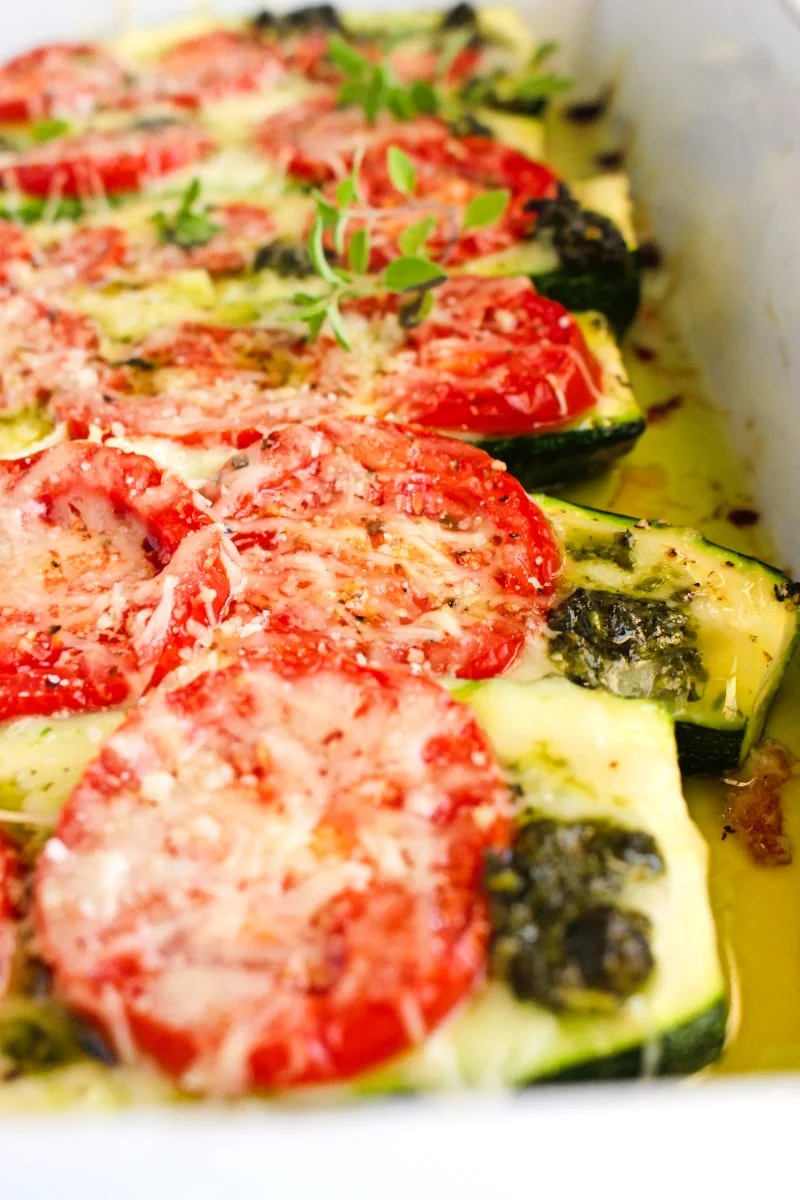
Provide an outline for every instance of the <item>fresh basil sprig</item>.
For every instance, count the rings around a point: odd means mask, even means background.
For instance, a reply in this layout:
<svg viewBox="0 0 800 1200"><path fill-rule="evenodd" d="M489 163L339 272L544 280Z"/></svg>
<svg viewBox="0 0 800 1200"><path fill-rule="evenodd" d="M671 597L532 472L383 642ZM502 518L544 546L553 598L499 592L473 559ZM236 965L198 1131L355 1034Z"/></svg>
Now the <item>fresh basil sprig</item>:
<svg viewBox="0 0 800 1200"><path fill-rule="evenodd" d="M208 208L199 204L201 187L199 179L194 178L188 186L174 215L170 216L161 211L155 213L151 218L163 242L174 244L184 249L206 245L222 228L212 220Z"/></svg>
<svg viewBox="0 0 800 1200"><path fill-rule="evenodd" d="M329 37L328 50L333 63L341 70L345 77L337 98L340 105L361 107L370 123L374 124L380 112L386 111L399 120L410 120L417 116L436 113L440 106L440 98L435 87L426 81L416 80L407 85L401 84L396 78L388 61L373 63L363 55L350 43L338 35Z"/></svg>
<svg viewBox="0 0 800 1200"><path fill-rule="evenodd" d="M430 214L408 226L399 237L400 256L390 262L379 277L369 277L370 237L368 225L360 225L350 236L345 256L346 228L353 215L353 205L362 203L357 182L361 162L357 159L350 174L337 185L335 203L318 192L313 193L316 215L307 242L308 258L317 275L326 286L317 293L296 293L292 298L293 309L289 318L306 324L308 340L314 342L327 324L339 345L348 352L352 349L340 308L344 300L382 291L410 295L410 300L402 306L401 321L405 327L418 324L428 316L434 307L433 290L448 279L447 271L441 263L431 260L424 248L437 226L436 217ZM461 222L461 232L485 227L499 220L507 206L511 194L505 189L492 189L477 195L468 204ZM417 183L417 172L409 156L393 144L387 151L387 169L394 185L404 196L413 196ZM333 262L326 249L326 235L330 235L336 255Z"/></svg>

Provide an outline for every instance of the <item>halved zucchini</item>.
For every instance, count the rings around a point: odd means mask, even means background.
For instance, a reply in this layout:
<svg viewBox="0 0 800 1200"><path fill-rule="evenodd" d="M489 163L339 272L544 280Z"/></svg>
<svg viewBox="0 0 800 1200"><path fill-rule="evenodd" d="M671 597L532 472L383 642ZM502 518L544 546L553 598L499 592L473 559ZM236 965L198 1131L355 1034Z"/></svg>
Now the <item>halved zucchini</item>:
<svg viewBox="0 0 800 1200"><path fill-rule="evenodd" d="M528 489L578 480L604 468L617 457L631 449L646 428L645 419L637 404L628 380L620 351L608 328L605 318L599 313L577 314L577 319L589 348L603 367L602 394L594 407L571 422L555 430L524 436L469 439L502 462Z"/></svg>
<svg viewBox="0 0 800 1200"><path fill-rule="evenodd" d="M454 693L474 709L518 791L520 813L567 823L607 823L655 841L663 866L653 877L627 880L619 901L648 920L653 969L645 985L619 1004L594 1011L563 1010L516 997L506 981L494 980L413 1053L355 1082L360 1092L469 1086L522 1085L540 1080L690 1073L718 1057L725 1037L726 1001L707 889L707 850L686 809L681 789L672 724L665 708L652 702L626 700L576 687L565 680L552 678L524 685L507 679L455 686Z"/></svg>
<svg viewBox="0 0 800 1200"><path fill-rule="evenodd" d="M798 610L790 580L783 573L757 560L710 543L694 530L582 508L551 497L536 496L561 542L564 558L560 596L550 615L546 654L548 666L587 687L601 687L617 695L661 699L676 721L681 767L691 773L717 773L737 766L758 738L798 637Z"/></svg>

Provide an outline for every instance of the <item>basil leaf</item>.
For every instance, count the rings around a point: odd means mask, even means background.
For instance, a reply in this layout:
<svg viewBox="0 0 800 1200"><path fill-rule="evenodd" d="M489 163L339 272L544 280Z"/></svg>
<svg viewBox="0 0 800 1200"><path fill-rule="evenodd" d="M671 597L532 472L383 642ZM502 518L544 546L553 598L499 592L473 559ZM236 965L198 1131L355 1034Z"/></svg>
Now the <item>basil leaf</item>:
<svg viewBox="0 0 800 1200"><path fill-rule="evenodd" d="M311 194L317 209L317 219L321 221L324 229L329 228L335 224L339 217L339 212L336 206L331 204L320 192L316 191Z"/></svg>
<svg viewBox="0 0 800 1200"><path fill-rule="evenodd" d="M353 272L357 274L364 274L368 268L370 252L370 243L369 232L366 227L360 227L353 232L348 249L348 262Z"/></svg>
<svg viewBox="0 0 800 1200"><path fill-rule="evenodd" d="M550 96L570 89L573 85L573 80L564 76L549 73L530 76L518 83L513 91L513 98L527 100Z"/></svg>
<svg viewBox="0 0 800 1200"><path fill-rule="evenodd" d="M446 280L446 275L439 266L424 258L408 256L391 261L385 269L383 278L384 286L391 291L403 292L419 288L436 286Z"/></svg>
<svg viewBox="0 0 800 1200"><path fill-rule="evenodd" d="M387 164L389 176L394 187L403 194L409 196L413 195L416 188L417 178L416 170L411 160L405 152L395 145L390 145L387 152Z"/></svg>
<svg viewBox="0 0 800 1200"><path fill-rule="evenodd" d="M400 249L405 256L417 256L436 227L436 219L432 216L428 216L406 228L398 239Z"/></svg>
<svg viewBox="0 0 800 1200"><path fill-rule="evenodd" d="M352 45L335 33L328 40L328 52L331 59L342 70L349 75L360 76L370 69L371 65L366 58L359 53Z"/></svg>
<svg viewBox="0 0 800 1200"><path fill-rule="evenodd" d="M336 339L341 348L350 353L352 348L348 338L345 326L340 312L336 300L333 300L330 304L327 313L327 318Z"/></svg>
<svg viewBox="0 0 800 1200"><path fill-rule="evenodd" d="M506 189L496 189L487 191L476 196L467 205L462 224L462 230L485 227L494 223L500 218L506 209L511 193Z"/></svg>
<svg viewBox="0 0 800 1200"><path fill-rule="evenodd" d="M432 114L438 111L440 104L438 93L431 83L421 80L416 80L410 85L409 93L415 109L419 114Z"/></svg>
<svg viewBox="0 0 800 1200"><path fill-rule="evenodd" d="M531 59L530 66L535 68L540 66L548 59L559 49L559 45L558 41L552 40L546 40L538 44L535 49Z"/></svg>
<svg viewBox="0 0 800 1200"><path fill-rule="evenodd" d="M55 118L50 118L36 123L31 128L29 132L33 141L37 143L43 143L64 135L68 134L71 128L69 123L61 119Z"/></svg>

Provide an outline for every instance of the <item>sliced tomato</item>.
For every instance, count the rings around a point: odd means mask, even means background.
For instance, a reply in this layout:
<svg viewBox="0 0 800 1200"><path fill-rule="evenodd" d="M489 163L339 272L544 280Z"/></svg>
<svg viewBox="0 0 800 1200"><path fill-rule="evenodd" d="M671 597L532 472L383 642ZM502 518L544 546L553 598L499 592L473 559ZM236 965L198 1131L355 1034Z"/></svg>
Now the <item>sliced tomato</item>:
<svg viewBox="0 0 800 1200"><path fill-rule="evenodd" d="M199 106L210 100L216 100L231 94L254 91L271 86L280 78L284 70L278 51L253 32L218 29L182 41L169 48L159 58L154 88L157 93Z"/></svg>
<svg viewBox="0 0 800 1200"><path fill-rule="evenodd" d="M357 391L361 369L359 362L327 338L310 345L289 331L257 327L236 328L189 324L157 333L130 349L126 362L102 369L98 379L85 386L62 387L51 403L51 414L67 423L73 436L85 437L91 428L116 436L156 436L196 445L245 445L260 436L255 432L289 421L307 420L340 409Z"/></svg>
<svg viewBox="0 0 800 1200"><path fill-rule="evenodd" d="M557 195L558 178L550 168L501 143L488 138L454 136L443 122L427 118L401 125L385 137L371 140L358 173L362 204L379 211L349 222L349 237L366 222L371 232L371 268L379 269L401 254L399 241L404 230L421 219L431 216L435 224L426 248L431 257L448 261L449 266L506 249L529 234L535 219L527 207L529 201ZM463 217L470 202L486 190L503 189L509 191L509 200L501 218L485 228L462 230ZM399 148L413 161L417 183L412 201L395 188L388 171L388 152L391 145Z"/></svg>
<svg viewBox="0 0 800 1200"><path fill-rule="evenodd" d="M71 287L77 284L104 284L123 280L129 283L150 283L177 271L195 268L205 269L214 276L238 273L249 268L258 249L275 236L275 222L269 211L257 205L233 203L211 206L208 214L217 230L205 244L185 247L161 240L155 227L147 227L133 234L113 225L92 225L84 226L57 240L38 254L36 280L38 287L52 289ZM3 244L0 226L0 271L2 267Z"/></svg>
<svg viewBox="0 0 800 1200"><path fill-rule="evenodd" d="M43 46L12 59L0 68L0 122L34 121L53 116L86 116L105 101L111 102L126 85L127 77L124 68L103 47L90 43L65 44L57 43Z"/></svg>
<svg viewBox="0 0 800 1200"><path fill-rule="evenodd" d="M330 657L305 664L267 660L203 675L179 690L152 693L108 741L75 790L37 867L36 912L40 942L63 1000L104 1027L124 1061L144 1055L190 1090L217 1095L346 1079L422 1041L469 992L485 971L487 922L480 884L484 851L508 843L510 798L490 748L470 712L435 684L398 668L380 672Z"/></svg>
<svg viewBox="0 0 800 1200"><path fill-rule="evenodd" d="M158 125L89 132L81 135L61 137L5 158L0 173L5 182L35 196L96 196L104 193L113 194L141 190L151 181L199 161L214 151L216 145L210 135L200 127L166 119Z"/></svg>
<svg viewBox="0 0 800 1200"><path fill-rule="evenodd" d="M132 698L178 663L182 650L195 645L216 622L228 602L230 591L228 551L222 534L186 486L146 458L91 443L62 443L30 457L0 462L0 721L22 715L100 708Z"/></svg>
<svg viewBox="0 0 800 1200"><path fill-rule="evenodd" d="M373 126L369 125L362 111L356 108L337 108L335 92L331 91L311 98L267 118L257 127L254 137L258 148L277 163L281 169L296 178L317 183L340 179L350 171L356 154L373 139L386 134L396 126L394 120L385 114L380 114Z"/></svg>
<svg viewBox="0 0 800 1200"><path fill-rule="evenodd" d="M7 992L11 983L17 940L18 901L20 889L20 872L18 858L12 846L0 834L0 1001Z"/></svg>
<svg viewBox="0 0 800 1200"><path fill-rule="evenodd" d="M521 278L494 279L466 276L452 279L437 289L434 313L409 333L404 346L384 359L375 390L378 415L402 422L415 422L445 431L515 436L565 424L597 403L602 377L602 368L588 349L577 322L559 303L537 295L529 280ZM397 307L397 299L360 303L359 308Z"/></svg>
<svg viewBox="0 0 800 1200"><path fill-rule="evenodd" d="M4 296L0 308L0 415L9 416L49 400L57 389L72 386L96 386L97 376L92 372L86 373L98 350L99 338L93 322L87 317L58 308L22 294Z"/></svg>
<svg viewBox="0 0 800 1200"><path fill-rule="evenodd" d="M228 631L231 644L257 645L261 632L323 634L334 644L379 663L401 660L442 673L478 678L496 675L511 665L542 618L559 564L559 554L547 520L521 487L493 459L474 447L421 430L361 420L327 419L316 424L286 426L235 457L208 488L215 516L231 530L247 576Z"/></svg>
<svg viewBox="0 0 800 1200"><path fill-rule="evenodd" d="M116 226L85 226L77 229L48 248L39 256L41 264L39 275L50 284L68 288L77 285L105 283L125 264L129 254L128 240L124 231Z"/></svg>
<svg viewBox="0 0 800 1200"><path fill-rule="evenodd" d="M13 222L0 218L0 283L8 283L14 276L14 268L18 264L32 261L35 254L35 245L26 232Z"/></svg>

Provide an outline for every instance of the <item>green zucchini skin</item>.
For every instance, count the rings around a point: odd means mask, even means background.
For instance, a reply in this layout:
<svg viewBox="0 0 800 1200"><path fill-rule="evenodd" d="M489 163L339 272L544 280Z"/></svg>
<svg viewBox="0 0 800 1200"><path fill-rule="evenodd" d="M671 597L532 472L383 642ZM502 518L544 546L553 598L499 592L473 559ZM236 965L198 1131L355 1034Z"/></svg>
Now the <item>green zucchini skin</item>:
<svg viewBox="0 0 800 1200"><path fill-rule="evenodd" d="M532 437L508 438L488 438L475 443L488 453L506 464L508 470L528 489L577 481L602 471L616 459L630 450L646 429L645 419L610 418L597 426L545 433Z"/></svg>
<svg viewBox="0 0 800 1200"><path fill-rule="evenodd" d="M747 728L743 726L729 730L715 729L684 721L677 721L675 729L681 769L686 775L718 775L738 768L741 760Z"/></svg>
<svg viewBox="0 0 800 1200"><path fill-rule="evenodd" d="M638 250L632 250L629 255L630 269L623 275L605 276L601 273L576 275L562 269L529 276L539 293L559 302L571 312L598 311L604 315L617 338L622 339L637 315L641 301L641 275Z"/></svg>
<svg viewBox="0 0 800 1200"><path fill-rule="evenodd" d="M525 1086L529 1087L552 1083L594 1082L633 1079L644 1077L682 1077L701 1070L719 1058L725 1042L728 1008L727 1001L722 997L718 1002L661 1036L657 1042L657 1059L651 1067L649 1061L654 1049L638 1045L605 1057L584 1062L532 1080Z"/></svg>

